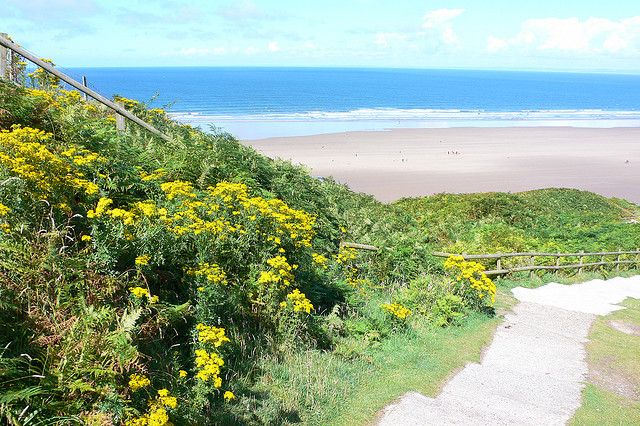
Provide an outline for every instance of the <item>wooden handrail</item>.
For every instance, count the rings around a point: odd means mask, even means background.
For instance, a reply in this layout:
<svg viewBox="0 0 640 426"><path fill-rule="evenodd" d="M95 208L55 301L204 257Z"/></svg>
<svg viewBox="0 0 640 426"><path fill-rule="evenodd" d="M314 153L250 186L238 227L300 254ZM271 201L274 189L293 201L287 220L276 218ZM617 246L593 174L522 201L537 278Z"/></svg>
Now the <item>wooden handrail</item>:
<svg viewBox="0 0 640 426"><path fill-rule="evenodd" d="M69 76L61 72L31 53L27 51L4 36L0 35L0 46L3 46L15 52L43 69L59 78L66 83L83 93L89 96L123 116L139 125L159 137L169 142L173 142L171 138L125 109L121 106L108 99L96 92L84 86Z"/></svg>
<svg viewBox="0 0 640 426"><path fill-rule="evenodd" d="M357 249L374 251L378 251L379 249L378 247L371 245L357 243L347 242L341 242L339 247L344 247Z"/></svg>
<svg viewBox="0 0 640 426"><path fill-rule="evenodd" d="M640 265L640 250L628 251L620 251L598 252L560 253L532 252L512 253L476 254L456 254L441 252L435 252L431 255L439 257L462 256L465 260L484 259L496 259L496 269L483 271L487 275L505 275L510 273L531 271L532 276L536 270L552 270L557 272L562 269L577 269L580 274L585 267L590 267L610 265L615 265L617 271L620 264L636 264ZM528 257L529 265L510 268L502 268L502 258L512 258L514 257ZM535 257L552 257L556 259L554 265L535 265ZM579 263L560 265L560 257L579 257ZM600 256L600 262L584 262L584 258L591 256ZM635 255L637 260L621 260L620 255ZM616 256L615 260L607 261L603 258L607 256Z"/></svg>
<svg viewBox="0 0 640 426"><path fill-rule="evenodd" d="M514 253L504 253L482 254L461 254L441 252L433 252L432 255L437 257L462 256L465 260L480 259L494 259L512 257L568 257L591 256L603 256L614 255L633 254L640 255L640 250L634 251L624 251L602 252L589 252L567 253L530 252Z"/></svg>

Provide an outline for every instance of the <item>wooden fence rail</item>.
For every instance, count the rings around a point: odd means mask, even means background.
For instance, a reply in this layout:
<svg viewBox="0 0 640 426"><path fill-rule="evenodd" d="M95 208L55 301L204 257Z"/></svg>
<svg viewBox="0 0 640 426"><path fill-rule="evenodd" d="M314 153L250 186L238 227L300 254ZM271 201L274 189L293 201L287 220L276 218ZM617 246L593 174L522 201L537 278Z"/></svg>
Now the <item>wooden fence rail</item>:
<svg viewBox="0 0 640 426"><path fill-rule="evenodd" d="M577 269L580 274L585 268L592 267L610 265L615 265L616 270L619 270L620 265L631 264L640 265L640 248L633 251L612 251L594 252L562 253L535 252L513 253L477 254L456 254L440 252L434 252L432 256L441 257L448 257L454 255L461 256L466 260L479 260L484 259L495 260L496 264L496 269L484 271L486 275L505 275L510 273L530 271L532 276L536 270L547 270L558 271L562 269ZM527 258L528 266L520 266L509 268L503 268L502 263L502 258L513 258L520 257ZM554 265L536 265L534 260L538 257L548 257L555 258ZM561 264L560 259L564 257L578 257L578 263L566 264ZM600 257L600 260L595 262L585 262L585 257ZM635 255L635 260L622 260L621 255ZM606 260L606 256L615 256L615 260Z"/></svg>
<svg viewBox="0 0 640 426"><path fill-rule="evenodd" d="M172 139L151 125L136 116L124 108L94 91L48 64L10 40L4 35L0 34L0 78L6 77L9 66L6 62L7 57L5 49L9 49L43 69L59 78L63 81L86 95L87 95L118 113L117 117L124 117L139 125L145 129L168 142L172 142Z"/></svg>

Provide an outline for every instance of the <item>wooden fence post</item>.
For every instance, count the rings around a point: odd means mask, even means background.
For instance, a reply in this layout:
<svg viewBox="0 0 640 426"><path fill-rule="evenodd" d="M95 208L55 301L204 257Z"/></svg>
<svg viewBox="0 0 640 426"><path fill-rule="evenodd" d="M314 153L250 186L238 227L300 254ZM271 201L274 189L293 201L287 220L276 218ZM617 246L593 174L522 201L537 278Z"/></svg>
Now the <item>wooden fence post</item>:
<svg viewBox="0 0 640 426"><path fill-rule="evenodd" d="M530 259L530 266L535 266L535 256L531 256ZM532 279L535 275L535 271L536 270L532 269L530 271L530 279Z"/></svg>
<svg viewBox="0 0 640 426"><path fill-rule="evenodd" d="M117 131L121 132L125 132L126 130L126 124L125 117L116 112L116 127ZM124 103L119 101L115 103L124 108Z"/></svg>
<svg viewBox="0 0 640 426"><path fill-rule="evenodd" d="M561 258L558 252L558 256L556 256L555 267L556 265L555 274L558 275L559 275L560 270L559 265L560 267L560 260Z"/></svg>
<svg viewBox="0 0 640 426"><path fill-rule="evenodd" d="M88 87L87 84L87 80L86 76L82 76L82 82L83 86ZM88 97L86 93L83 93L84 100L87 101L88 99Z"/></svg>
<svg viewBox="0 0 640 426"><path fill-rule="evenodd" d="M616 257L616 272L619 272L620 270L620 254L618 253ZM622 251L619 247L617 250L618 252Z"/></svg>
<svg viewBox="0 0 640 426"><path fill-rule="evenodd" d="M501 262L501 258L497 258L496 263L496 270L500 271L502 268Z"/></svg>
<svg viewBox="0 0 640 426"><path fill-rule="evenodd" d="M0 78L9 79L10 69L9 57L10 57L9 53L9 49L5 48L6 47L0 45ZM0 36L7 38L9 36L5 33L0 33Z"/></svg>
<svg viewBox="0 0 640 426"><path fill-rule="evenodd" d="M578 269L578 274L582 274L583 272L583 268L582 266L584 262L584 250L581 250L580 253L581 254L579 257L579 263L580 267Z"/></svg>

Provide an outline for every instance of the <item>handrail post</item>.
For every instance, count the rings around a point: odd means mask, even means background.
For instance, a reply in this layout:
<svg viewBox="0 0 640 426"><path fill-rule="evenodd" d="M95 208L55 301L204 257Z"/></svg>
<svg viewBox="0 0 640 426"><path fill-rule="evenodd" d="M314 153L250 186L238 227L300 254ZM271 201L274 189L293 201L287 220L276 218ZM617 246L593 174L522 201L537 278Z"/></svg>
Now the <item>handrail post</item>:
<svg viewBox="0 0 640 426"><path fill-rule="evenodd" d="M0 44L0 79L9 79L10 68L9 57L10 50ZM0 33L0 36L3 37L8 38L8 34L4 33Z"/></svg>
<svg viewBox="0 0 640 426"><path fill-rule="evenodd" d="M582 265L584 264L584 250L581 250L580 253L579 259L579 263L580 267L578 269L578 274L582 274L583 273L583 269Z"/></svg>
<svg viewBox="0 0 640 426"><path fill-rule="evenodd" d="M560 261L561 257L558 255L560 254L559 252L557 257L556 255L555 268L556 266L555 273L557 275L559 275L560 269Z"/></svg>
<svg viewBox="0 0 640 426"><path fill-rule="evenodd" d="M497 257L496 264L496 270L500 271L501 270L502 270L501 260L500 256L498 259Z"/></svg>
<svg viewBox="0 0 640 426"><path fill-rule="evenodd" d="M88 87L87 81L87 77L83 75L82 78L82 83L84 87ZM83 92L83 97L86 102L88 99L88 98L87 94Z"/></svg>
<svg viewBox="0 0 640 426"><path fill-rule="evenodd" d="M619 272L620 270L620 254L618 253L616 257L616 272ZM623 250L619 248L618 247L617 251L620 252Z"/></svg>
<svg viewBox="0 0 640 426"><path fill-rule="evenodd" d="M125 132L126 130L126 124L125 117L117 112L115 112L116 123L116 127L117 131L121 132ZM115 103L123 108L124 108L124 103L120 101L116 101Z"/></svg>
<svg viewBox="0 0 640 426"><path fill-rule="evenodd" d="M535 256L531 256L530 259L530 265L532 268L530 271L530 279L534 279L533 278L535 274L535 270L533 268L535 265Z"/></svg>

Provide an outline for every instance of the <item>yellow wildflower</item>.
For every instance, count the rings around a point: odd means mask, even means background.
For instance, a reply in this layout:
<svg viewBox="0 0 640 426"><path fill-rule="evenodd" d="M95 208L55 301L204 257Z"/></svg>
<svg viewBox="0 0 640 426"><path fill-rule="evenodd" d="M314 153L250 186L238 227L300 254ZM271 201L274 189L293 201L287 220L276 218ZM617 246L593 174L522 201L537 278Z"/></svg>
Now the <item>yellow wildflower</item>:
<svg viewBox="0 0 640 426"><path fill-rule="evenodd" d="M225 401L229 402L235 399L236 398L233 392L229 391L225 391L223 396Z"/></svg>
<svg viewBox="0 0 640 426"><path fill-rule="evenodd" d="M295 289L287 295L287 299L293 304L293 308L295 312L299 312L303 311L309 314L314 308L309 299L307 299L305 294L301 292L297 289Z"/></svg>
<svg viewBox="0 0 640 426"><path fill-rule="evenodd" d="M381 307L388 312L398 318L402 320L406 319L406 318L412 314L411 310L398 303L393 303L391 304L382 304Z"/></svg>
<svg viewBox="0 0 640 426"><path fill-rule="evenodd" d="M135 264L139 266L144 266L148 265L151 258L150 255L145 255L147 254L139 256L135 259Z"/></svg>
<svg viewBox="0 0 640 426"><path fill-rule="evenodd" d="M212 344L216 347L218 347L225 343L231 341L225 334L225 329L217 327L204 325L204 324L200 323L196 325L196 329L198 332L198 340L203 343L208 343Z"/></svg>
<svg viewBox="0 0 640 426"><path fill-rule="evenodd" d="M142 298L146 296L148 297L149 296L149 292L146 288L140 287L133 287L129 288L129 290L134 296L138 298Z"/></svg>
<svg viewBox="0 0 640 426"><path fill-rule="evenodd" d="M316 253L312 253L312 257L313 263L325 269L327 268L327 265L328 259L324 256L320 254Z"/></svg>
<svg viewBox="0 0 640 426"><path fill-rule="evenodd" d="M222 384L221 378L219 376L221 371L221 367L224 365L224 361L217 353L213 352L210 353L203 349L198 349L194 352L196 356L195 360L196 366L200 369L196 375L198 379L205 381L213 380L214 387L219 388Z"/></svg>
<svg viewBox="0 0 640 426"><path fill-rule="evenodd" d="M130 389L135 392L136 391L140 389L148 386L151 384L150 379L146 376L139 374L135 373L130 375L130 379L128 384Z"/></svg>

